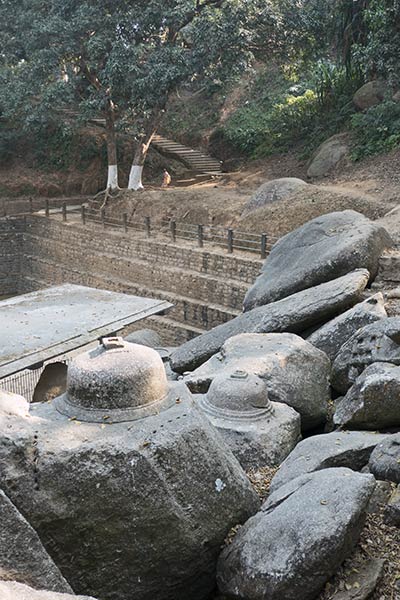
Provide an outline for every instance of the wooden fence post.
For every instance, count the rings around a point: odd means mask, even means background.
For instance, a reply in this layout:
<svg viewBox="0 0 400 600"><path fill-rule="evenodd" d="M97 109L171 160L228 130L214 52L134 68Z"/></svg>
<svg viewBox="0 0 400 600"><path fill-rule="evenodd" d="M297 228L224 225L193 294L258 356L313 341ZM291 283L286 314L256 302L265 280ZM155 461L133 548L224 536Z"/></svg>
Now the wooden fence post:
<svg viewBox="0 0 400 600"><path fill-rule="evenodd" d="M145 225L146 237L149 238L151 237L151 221L149 216L146 216L145 219Z"/></svg>
<svg viewBox="0 0 400 600"><path fill-rule="evenodd" d="M124 232L127 233L128 231L128 217L127 213L123 213L123 222Z"/></svg>
<svg viewBox="0 0 400 600"><path fill-rule="evenodd" d="M232 229L228 229L227 234L227 243L228 253L233 253L234 234L233 230Z"/></svg>
<svg viewBox="0 0 400 600"><path fill-rule="evenodd" d="M62 205L62 216L63 222L66 222L67 220L67 205L65 201Z"/></svg>
<svg viewBox="0 0 400 600"><path fill-rule="evenodd" d="M199 224L198 227L198 246L202 248L204 244L204 234L203 225Z"/></svg>
<svg viewBox="0 0 400 600"><path fill-rule="evenodd" d="M267 236L264 232L261 236L261 259L266 259L267 255Z"/></svg>

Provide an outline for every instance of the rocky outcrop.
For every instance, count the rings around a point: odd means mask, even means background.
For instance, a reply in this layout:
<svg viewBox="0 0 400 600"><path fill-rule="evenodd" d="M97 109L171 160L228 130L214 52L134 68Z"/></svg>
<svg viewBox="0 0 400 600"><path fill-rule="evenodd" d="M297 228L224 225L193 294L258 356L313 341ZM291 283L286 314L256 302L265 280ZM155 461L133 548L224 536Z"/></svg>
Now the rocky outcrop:
<svg viewBox="0 0 400 600"><path fill-rule="evenodd" d="M359 213L351 210L341 212L329 213L316 218L283 237L274 245L270 254L264 263L261 274L245 296L244 305L246 311L281 299L303 290L340 277L358 268L369 269L371 282L377 274L379 260L383 250L391 245L391 238L386 231Z"/></svg>
<svg viewBox="0 0 400 600"><path fill-rule="evenodd" d="M4 493L0 489L0 579L23 583L38 589L44 589L57 592L72 592L71 588L44 548L37 534Z"/></svg>
<svg viewBox="0 0 400 600"><path fill-rule="evenodd" d="M319 146L311 160L307 172L307 177L311 179L314 178L324 177L333 171L348 158L350 150L349 138L349 134L345 133L335 135L328 139Z"/></svg>
<svg viewBox="0 0 400 600"><path fill-rule="evenodd" d="M367 464L371 454L378 445L388 436L369 432L355 431L353 432L333 432L329 434L319 435L310 437L300 442L283 463L271 483L271 493L295 478L305 474L333 467L346 467L358 472Z"/></svg>
<svg viewBox="0 0 400 600"><path fill-rule="evenodd" d="M256 600L313 600L343 561L351 552L359 537L364 521L366 508L375 485L374 476L355 473L347 469L328 469L299 477L279 489L269 497L259 513L253 517L241 528L231 544L222 553L219 561L218 581L220 592L232 598Z"/></svg>
<svg viewBox="0 0 400 600"><path fill-rule="evenodd" d="M364 327L359 330L342 346L333 363L332 368L332 376L331 381L334 388L340 393L345 394L349 388L353 385L359 375L361 375L366 367L374 363L385 362L400 365L400 318L396 317L383 319Z"/></svg>
<svg viewBox="0 0 400 600"><path fill-rule="evenodd" d="M382 80L375 80L366 83L357 90L353 97L353 103L361 112L381 103L383 101L388 89L386 82Z"/></svg>
<svg viewBox="0 0 400 600"><path fill-rule="evenodd" d="M400 433L397 434L393 434L384 441L378 444L371 455L369 463L369 468L372 474L378 479L391 481L400 485Z"/></svg>
<svg viewBox="0 0 400 600"><path fill-rule="evenodd" d="M398 485L393 492L385 509L384 514L385 521L388 525L400 528L400 485Z"/></svg>
<svg viewBox="0 0 400 600"><path fill-rule="evenodd" d="M338 403L334 416L335 425L351 429L369 429L374 430L395 427L400 427L400 367L387 363L376 363L367 367L347 393Z"/></svg>
<svg viewBox="0 0 400 600"><path fill-rule="evenodd" d="M69 594L65 593L57 593L50 591L41 590L39 591L25 585L15 582L0 581L0 596L1 600L95 600L95 598L84 596L77 596L73 593Z"/></svg>
<svg viewBox="0 0 400 600"><path fill-rule="evenodd" d="M192 373L185 377L184 381L192 391L206 391L213 379L221 373L236 370L243 370L258 375L267 384L268 396L270 401L286 404L295 409L301 416L303 430L311 429L325 422L330 398L329 385L330 363L325 354L298 336L286 333L280 334L242 334L226 340L220 352Z"/></svg>
<svg viewBox="0 0 400 600"><path fill-rule="evenodd" d="M363 292L369 280L369 273L365 270L357 270L342 277L307 290L302 291L280 301L256 308L238 316L230 321L215 328L182 345L171 354L171 366L174 371L181 373L195 369L220 350L225 341L231 337L243 333L291 332L300 333L310 327L323 321L340 312L349 308L361 300Z"/></svg>
<svg viewBox="0 0 400 600"><path fill-rule="evenodd" d="M245 206L242 213L242 217L246 216L250 213L265 206L285 199L298 190L301 190L310 185L301 179L288 177L289 178L282 178L269 181L260 186Z"/></svg>
<svg viewBox="0 0 400 600"><path fill-rule="evenodd" d="M364 301L330 321L317 330L307 338L307 341L327 354L331 361L334 361L340 349L360 328L387 317L385 308L383 295L378 293Z"/></svg>

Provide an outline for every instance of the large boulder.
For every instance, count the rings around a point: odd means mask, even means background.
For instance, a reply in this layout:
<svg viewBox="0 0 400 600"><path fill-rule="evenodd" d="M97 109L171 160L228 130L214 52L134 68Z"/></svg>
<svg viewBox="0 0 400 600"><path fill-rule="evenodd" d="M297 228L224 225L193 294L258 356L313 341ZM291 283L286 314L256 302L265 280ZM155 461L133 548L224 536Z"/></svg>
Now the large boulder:
<svg viewBox="0 0 400 600"><path fill-rule="evenodd" d="M287 404L301 414L302 430L312 429L325 422L330 398L329 385L330 363L326 355L298 336L293 334L284 333L280 334L243 334L231 338L225 342L220 353L214 356L207 362L183 379L192 391L205 392L214 378L226 371L243 370L257 375L266 381L269 401Z"/></svg>
<svg viewBox="0 0 400 600"><path fill-rule="evenodd" d="M131 371L125 363L119 381L115 368L108 374L116 380L116 395L110 398L110 409L104 403L105 397L97 394L96 371L79 381L78 364L73 371L73 388L69 387L68 397L81 398L84 403L76 407L80 420L60 414L55 407L65 410L66 403L57 402L31 405L30 417L2 416L0 442L0 484L19 511L27 517L55 562L77 593L121 600L205 599L214 588L216 563L221 545L230 529L256 512L259 505L255 492L241 467L210 423L196 406L183 382L173 385L168 396L174 404L157 404L158 414L137 416L127 422L113 422L114 403L123 395L125 401L131 391L126 379L130 380ZM95 408L83 406L99 398L103 401L103 422L82 422ZM135 407L136 413L152 406L153 402ZM140 372L140 383L145 387L148 374ZM134 386L133 401L138 402L140 390ZM117 356L121 361L125 355L123 349ZM101 383L105 381L105 373L100 372Z"/></svg>
<svg viewBox="0 0 400 600"><path fill-rule="evenodd" d="M383 296L380 292L364 301L330 321L314 332L306 340L326 353L332 362L341 348L356 332L360 328L387 317Z"/></svg>
<svg viewBox="0 0 400 600"><path fill-rule="evenodd" d="M39 591L27 586L16 582L0 581L0 596L1 600L95 600L94 598L86 596L76 596L75 594L61 593L56 593L53 591L49 591L41 590Z"/></svg>
<svg viewBox="0 0 400 600"><path fill-rule="evenodd" d="M365 270L357 270L333 281L328 282L307 290L302 291L280 301L253 309L187 342L171 353L171 366L174 371L181 373L195 369L213 355L219 351L226 340L241 333L251 333L286 332L300 333L310 327L323 321L340 312L349 308L361 300L363 292L369 280L369 273Z"/></svg>
<svg viewBox="0 0 400 600"><path fill-rule="evenodd" d="M369 432L356 431L352 432L337 432L309 437L298 444L283 463L272 480L270 490L272 492L299 476L332 467L347 467L357 472L367 465L370 455L379 443L385 440L387 436Z"/></svg>
<svg viewBox="0 0 400 600"><path fill-rule="evenodd" d="M215 377L207 394L197 396L198 404L229 447L245 470L256 469L267 466L275 467L281 463L296 445L301 438L300 417L298 413L286 404L270 401L266 382L256 375L240 370L224 371Z"/></svg>
<svg viewBox="0 0 400 600"><path fill-rule="evenodd" d="M244 306L246 311L256 307L276 301L295 293L342 276L355 269L368 268L372 282L377 273L379 260L383 250L392 244L391 238L384 228L380 227L359 213L349 210L322 215L312 220L281 238L273 247L271 252L264 264L260 275L245 297Z"/></svg>
<svg viewBox="0 0 400 600"><path fill-rule="evenodd" d="M265 183L260 186L245 206L242 213L242 217L246 216L250 213L267 205L285 199L298 190L303 189L309 185L304 181L297 178L288 177L273 180Z"/></svg>
<svg viewBox="0 0 400 600"><path fill-rule="evenodd" d="M38 589L45 589L60 592L72 592L71 588L43 546L37 534L4 493L0 489L0 579L21 582Z"/></svg>
<svg viewBox="0 0 400 600"><path fill-rule="evenodd" d="M377 321L360 329L342 346L335 359L332 366L332 375L331 379L332 385L339 393L345 394L368 365L379 362L385 362L400 365L400 317L392 317Z"/></svg>
<svg viewBox="0 0 400 600"><path fill-rule="evenodd" d="M368 366L347 393L345 397L338 402L334 416L335 425L351 429L370 429L370 430L400 427L400 368L390 363L378 363Z"/></svg>
<svg viewBox="0 0 400 600"><path fill-rule="evenodd" d="M388 89L386 82L382 80L375 80L366 83L357 90L353 97L353 103L361 112L381 103L383 101Z"/></svg>
<svg viewBox="0 0 400 600"><path fill-rule="evenodd" d="M400 484L400 433L389 436L385 441L378 444L372 453L369 462L369 468L372 474L378 479L391 481Z"/></svg>
<svg viewBox="0 0 400 600"><path fill-rule="evenodd" d="M231 544L223 550L219 561L218 583L221 593L233 598L251 600L314 600L326 582L335 572L357 543L365 518L365 510L375 486L374 476L356 473L344 468L328 469L299 477L279 489L269 497L259 513L253 517L241 528Z"/></svg>
<svg viewBox="0 0 400 600"><path fill-rule="evenodd" d="M350 149L349 139L349 135L347 133L334 135L328 139L319 146L311 160L307 172L307 178L317 178L326 176L337 168L348 157Z"/></svg>

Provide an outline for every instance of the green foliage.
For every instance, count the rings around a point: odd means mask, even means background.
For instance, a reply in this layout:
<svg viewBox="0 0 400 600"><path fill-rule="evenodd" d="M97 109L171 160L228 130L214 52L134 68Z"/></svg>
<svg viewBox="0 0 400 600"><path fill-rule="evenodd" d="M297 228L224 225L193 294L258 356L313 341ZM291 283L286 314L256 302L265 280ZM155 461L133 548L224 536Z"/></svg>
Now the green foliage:
<svg viewBox="0 0 400 600"><path fill-rule="evenodd" d="M353 159L356 160L369 156L390 151L400 145L400 104L390 100L386 100L380 104L371 108L365 112L356 114L352 117L352 128L354 135L354 146L352 152Z"/></svg>
<svg viewBox="0 0 400 600"><path fill-rule="evenodd" d="M349 78L344 68L339 68L329 63L318 62L310 76L294 85L284 93L281 88L280 93L272 97L267 94L257 95L257 84L253 90L255 99L236 111L226 123L222 131L226 141L243 154L255 158L277 153L282 153L295 148L301 148L305 156L326 138L340 131L348 122L354 110L351 99L360 82L357 77Z"/></svg>

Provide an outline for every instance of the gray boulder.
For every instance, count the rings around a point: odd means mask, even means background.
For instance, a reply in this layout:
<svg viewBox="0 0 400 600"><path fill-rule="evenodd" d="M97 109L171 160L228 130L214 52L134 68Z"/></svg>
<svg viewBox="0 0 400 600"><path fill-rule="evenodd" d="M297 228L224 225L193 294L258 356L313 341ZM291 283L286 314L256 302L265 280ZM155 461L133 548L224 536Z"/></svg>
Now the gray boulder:
<svg viewBox="0 0 400 600"><path fill-rule="evenodd" d="M267 383L256 375L239 370L228 372L223 372L215 377L207 394L197 397L197 402L213 425L217 428L222 437L242 466L246 470L268 466L276 466L280 464L296 445L301 438L300 429L300 417L298 413L287 405L269 401Z"/></svg>
<svg viewBox="0 0 400 600"><path fill-rule="evenodd" d="M326 353L333 362L341 347L355 334L357 330L376 321L388 317L384 305L384 299L382 293L377 293L324 325L308 337L307 341Z"/></svg>
<svg viewBox="0 0 400 600"><path fill-rule="evenodd" d="M181 373L195 369L220 350L225 341L231 337L243 333L293 332L300 333L306 329L352 306L361 300L363 292L369 280L369 273L365 270L358 270L345 276L298 293L274 303L256 308L237 317L187 342L171 353L171 366L174 371Z"/></svg>
<svg viewBox="0 0 400 600"><path fill-rule="evenodd" d="M314 436L301 441L282 464L272 480L270 489L273 493L280 487L299 476L332 467L346 467L358 472L367 464L372 451L381 442L388 436L367 432L338 432Z"/></svg>
<svg viewBox="0 0 400 600"><path fill-rule="evenodd" d="M259 376L266 382L269 400L278 403L284 403L296 410L301 416L302 430L309 430L325 422L330 398L329 383L330 363L326 355L298 336L286 333L280 334L242 334L231 338L225 342L220 353L216 355L196 370L185 377L184 381L192 391L205 392L215 377L224 372L238 370L243 370Z"/></svg>
<svg viewBox="0 0 400 600"><path fill-rule="evenodd" d="M12 501L37 531L45 547L51 549L52 558L77 593L121 600L161 600L206 599L214 588L216 563L221 545L230 529L256 512L259 505L256 495L239 464L210 423L194 403L184 384L178 384L173 388L174 404L154 415L127 422L109 424L110 411L104 406L104 423L80 422L56 412L54 403L31 405L30 417L4 417L0 446L0 484Z"/></svg>
<svg viewBox="0 0 400 600"><path fill-rule="evenodd" d="M366 83L357 90L353 97L353 102L357 108L361 111L366 110L381 103L384 99L386 93L388 89L386 82L382 80L375 80Z"/></svg>
<svg viewBox="0 0 400 600"><path fill-rule="evenodd" d="M4 493L0 489L0 579L23 583L38 589L45 589L58 592L72 592L71 588L44 548L37 534Z"/></svg>
<svg viewBox="0 0 400 600"><path fill-rule="evenodd" d="M398 485L392 494L386 507L385 506L384 516L385 522L391 526L400 527L400 485Z"/></svg>
<svg viewBox="0 0 400 600"><path fill-rule="evenodd" d="M161 347L162 343L161 339L158 333L151 329L140 329L128 335L124 338L126 342L137 344L153 348Z"/></svg>
<svg viewBox="0 0 400 600"><path fill-rule="evenodd" d="M303 189L309 185L304 181L298 178L287 177L269 181L261 185L245 206L241 216L245 216L254 211L272 203L285 199L299 189Z"/></svg>
<svg viewBox="0 0 400 600"><path fill-rule="evenodd" d="M351 210L321 215L281 238L273 247L271 252L264 264L260 275L245 297L244 306L246 311L259 306L282 299L295 293L334 279L344 275L355 269L364 268L369 270L372 282L377 274L379 260L384 249L391 246L392 241L385 229L377 225L361 214Z"/></svg>
<svg viewBox="0 0 400 600"><path fill-rule="evenodd" d="M400 368L390 363L378 363L368 366L347 393L345 397L341 399L337 405L333 420L335 425L352 429L368 429L372 430L396 427L400 427Z"/></svg>
<svg viewBox="0 0 400 600"><path fill-rule="evenodd" d="M231 544L225 548L220 557L217 578L220 591L231 598L251 600L314 600L325 584L351 552L357 542L365 520L365 510L375 485L373 476L356 473L344 468L319 471L299 477L279 489L269 497L259 513L253 517L241 528Z"/></svg>
<svg viewBox="0 0 400 600"><path fill-rule="evenodd" d="M344 395L368 365L380 362L386 362L400 365L400 317L392 317L377 321L360 329L342 346L333 363L331 381L333 388Z"/></svg>
<svg viewBox="0 0 400 600"><path fill-rule="evenodd" d="M86 596L77 596L72 593L56 593L53 591L45 591L43 590L39 591L25 585L16 582L0 581L0 596L1 600L95 600L94 598Z"/></svg>
<svg viewBox="0 0 400 600"><path fill-rule="evenodd" d="M378 479L391 481L400 485L400 433L389 436L385 441L378 444L370 457L369 468L372 474Z"/></svg>
<svg viewBox="0 0 400 600"><path fill-rule="evenodd" d="M346 133L335 135L328 139L319 146L311 160L307 172L307 178L317 178L326 176L333 171L348 157L350 149L349 140L349 135Z"/></svg>

